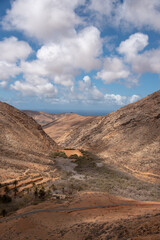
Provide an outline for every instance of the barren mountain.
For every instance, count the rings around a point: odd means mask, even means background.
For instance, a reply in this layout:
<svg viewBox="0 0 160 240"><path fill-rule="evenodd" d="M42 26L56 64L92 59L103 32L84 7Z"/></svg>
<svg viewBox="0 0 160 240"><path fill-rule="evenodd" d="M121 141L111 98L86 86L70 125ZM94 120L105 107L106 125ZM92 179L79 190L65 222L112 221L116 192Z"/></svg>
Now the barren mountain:
<svg viewBox="0 0 160 240"><path fill-rule="evenodd" d="M91 121L90 120L99 118L100 117L83 116L73 113L69 113L53 114L49 114L44 112L30 111L25 110L24 112L28 115L35 119L43 128L46 133L58 143L62 143L65 138L65 136L69 134L73 127L78 126L83 126L87 123Z"/></svg>
<svg viewBox="0 0 160 240"><path fill-rule="evenodd" d="M47 124L48 124L54 121L58 118L60 117L57 115L61 115L59 114L51 114L43 112L37 111L23 110L23 112L27 114L29 116L36 120L38 123L39 124L43 127L44 126Z"/></svg>
<svg viewBox="0 0 160 240"><path fill-rule="evenodd" d="M158 91L134 103L124 107L103 117L93 118L83 124L79 124L72 127L71 131L64 133L62 141L58 142L63 146L68 147L88 149L96 153L105 160L106 163L122 167L138 175L143 173L145 179L145 172L149 176L150 173L154 177L156 182L160 177L160 167L159 163L160 159L160 91Z"/></svg>
<svg viewBox="0 0 160 240"><path fill-rule="evenodd" d="M0 102L0 179L7 179L18 176L22 172L25 170L30 169L34 170L38 169L39 171L47 169L49 162L48 156L49 152L53 151L57 146L55 142L45 133L40 125L36 123L36 121L31 118L24 113L13 107L5 103Z"/></svg>

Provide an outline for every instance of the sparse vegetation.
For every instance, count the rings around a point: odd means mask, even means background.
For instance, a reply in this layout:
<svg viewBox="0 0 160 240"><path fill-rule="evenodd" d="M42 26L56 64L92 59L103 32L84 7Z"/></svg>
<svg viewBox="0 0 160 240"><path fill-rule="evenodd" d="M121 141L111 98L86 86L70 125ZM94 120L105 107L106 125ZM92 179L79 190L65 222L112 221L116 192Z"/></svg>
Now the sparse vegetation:
<svg viewBox="0 0 160 240"><path fill-rule="evenodd" d="M51 159L52 158L55 158L60 157L67 158L67 154L66 156L65 152L61 151L57 151L55 152L50 154Z"/></svg>
<svg viewBox="0 0 160 240"><path fill-rule="evenodd" d="M0 201L5 204L8 203L12 202L12 198L9 196L5 194L0 198Z"/></svg>
<svg viewBox="0 0 160 240"><path fill-rule="evenodd" d="M89 152L88 151L80 150L80 151L83 155L84 156L79 156L78 158L78 156L74 159L76 159L75 164L76 162L77 166L75 169L79 172L82 173L84 170L84 173L86 169L89 169L90 171L95 168L96 168L96 160L97 160L96 156Z"/></svg>
<svg viewBox="0 0 160 240"><path fill-rule="evenodd" d="M7 213L6 209L4 209L1 211L1 215L4 217L5 217Z"/></svg>
<svg viewBox="0 0 160 240"><path fill-rule="evenodd" d="M73 148L64 148L64 150L76 150Z"/></svg>
<svg viewBox="0 0 160 240"><path fill-rule="evenodd" d="M73 154L68 158L71 159L77 159L78 161L78 157L79 158L77 154Z"/></svg>
<svg viewBox="0 0 160 240"><path fill-rule="evenodd" d="M45 190L42 188L40 189L38 195L39 193L39 198L42 199L44 199L46 194Z"/></svg>
<svg viewBox="0 0 160 240"><path fill-rule="evenodd" d="M38 196L38 188L36 187L34 191L34 195L36 199Z"/></svg>
<svg viewBox="0 0 160 240"><path fill-rule="evenodd" d="M6 194L7 195L10 191L9 187L6 185L4 190Z"/></svg>
<svg viewBox="0 0 160 240"><path fill-rule="evenodd" d="M16 185L13 190L14 191L14 195L16 198L18 191L18 189Z"/></svg>

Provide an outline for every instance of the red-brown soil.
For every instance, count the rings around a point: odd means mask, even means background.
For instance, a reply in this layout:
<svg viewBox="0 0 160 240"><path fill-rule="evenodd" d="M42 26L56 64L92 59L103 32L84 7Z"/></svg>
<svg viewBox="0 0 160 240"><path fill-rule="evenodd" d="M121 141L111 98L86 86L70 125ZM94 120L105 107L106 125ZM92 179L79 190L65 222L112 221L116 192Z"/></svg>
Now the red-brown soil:
<svg viewBox="0 0 160 240"><path fill-rule="evenodd" d="M76 195L73 199L60 204L52 202L51 201L42 203L36 206L31 206L17 212L16 214L32 211L33 209L66 208L112 204L127 204L122 206L101 208L85 210L79 210L71 212L60 212L38 213L0 224L0 232L1 240L26 240L24 239L35 240L45 239L52 240L54 239L59 240L72 240L70 239L79 240L104 240L108 239L117 240L121 239L126 240L147 240L151 239L156 240L160 239L160 204L156 204L144 205L134 201L117 197L103 193L85 193ZM127 206L128 203L134 203L136 204Z"/></svg>

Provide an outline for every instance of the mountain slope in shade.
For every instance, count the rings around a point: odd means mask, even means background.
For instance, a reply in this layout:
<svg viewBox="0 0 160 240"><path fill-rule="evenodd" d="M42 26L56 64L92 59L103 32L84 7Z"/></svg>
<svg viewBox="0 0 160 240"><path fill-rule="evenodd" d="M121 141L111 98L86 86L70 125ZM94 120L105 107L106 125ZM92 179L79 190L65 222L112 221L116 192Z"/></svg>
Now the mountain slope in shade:
<svg viewBox="0 0 160 240"><path fill-rule="evenodd" d="M67 113L55 114L51 114L43 112L25 110L24 112L28 115L32 117L40 124L41 124L45 132L58 143L60 143L65 139L65 135L68 135L74 126L83 126L87 123L91 121L89 120L100 118L98 117L87 116L83 116L73 113Z"/></svg>
<svg viewBox="0 0 160 240"><path fill-rule="evenodd" d="M31 118L24 113L13 107L5 103L0 102L0 179L3 179L13 177L23 171L29 169L37 170L41 171L42 170L47 169L49 163L48 154L56 148L57 148L57 144L45 133L40 125L36 123L36 121Z"/></svg>
<svg viewBox="0 0 160 240"><path fill-rule="evenodd" d="M92 119L86 124L74 126L68 134L65 134L65 138L59 143L65 147L81 148L88 149L95 152L107 162L107 163L120 166L128 169L129 170L142 171L158 174L154 176L159 178L160 172L160 90L134 103L124 107L114 112L103 117Z"/></svg>

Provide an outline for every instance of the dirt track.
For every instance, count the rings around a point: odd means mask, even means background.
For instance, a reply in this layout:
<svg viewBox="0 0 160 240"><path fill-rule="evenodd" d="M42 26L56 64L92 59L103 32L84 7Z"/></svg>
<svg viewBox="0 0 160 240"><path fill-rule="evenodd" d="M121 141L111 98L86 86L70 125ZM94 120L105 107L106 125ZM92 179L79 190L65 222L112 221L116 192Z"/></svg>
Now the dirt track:
<svg viewBox="0 0 160 240"><path fill-rule="evenodd" d="M30 212L28 212L11 217L0 220L0 224L1 223L9 221L23 217L25 217L33 214L45 212L70 212L79 211L95 209L106 208L114 207L118 207L125 206L125 207L130 206L139 206L154 205L159 207L160 205L160 203L130 203L126 204L122 204L118 205L118 204L105 205L91 206L76 208L71 208L55 209L40 209L34 210Z"/></svg>

